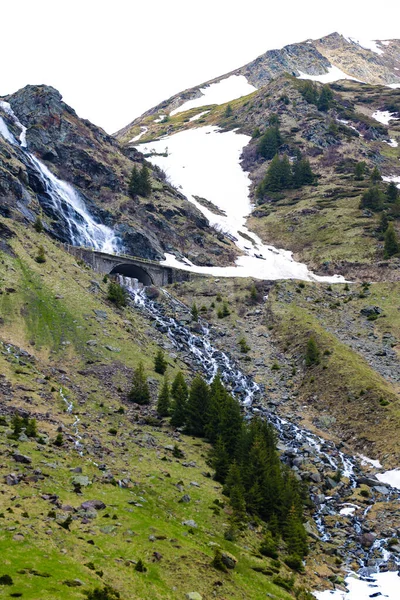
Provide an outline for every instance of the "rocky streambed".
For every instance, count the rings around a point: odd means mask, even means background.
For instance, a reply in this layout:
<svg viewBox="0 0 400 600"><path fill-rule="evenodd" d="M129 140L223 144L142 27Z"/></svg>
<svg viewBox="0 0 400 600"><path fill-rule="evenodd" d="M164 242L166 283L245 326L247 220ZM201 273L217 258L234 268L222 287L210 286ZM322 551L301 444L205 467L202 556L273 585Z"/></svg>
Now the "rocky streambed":
<svg viewBox="0 0 400 600"><path fill-rule="evenodd" d="M311 501L310 510L312 517L306 524L310 537L311 555L309 560L315 562L316 573L327 576L331 585L344 591L343 576L349 572L356 572L359 577L368 579L377 573L385 571L397 571L400 566L400 491L379 481L375 475L377 462L364 457L356 457L346 452L343 445L321 437L303 427L295 414L291 420L280 415L280 402L269 403L263 394L264 389L249 376L242 372L229 353L223 350L223 342L217 327L210 327L205 321L192 322L190 309L167 293L163 293L162 299L150 300L143 290L137 290L133 282L125 278L123 281L138 309L147 317L158 334L160 343L174 356L178 351L180 356L193 370L201 372L210 381L219 369L227 389L241 401L248 418L257 415L270 421L277 430L282 461L291 466L299 480L307 484Z"/></svg>

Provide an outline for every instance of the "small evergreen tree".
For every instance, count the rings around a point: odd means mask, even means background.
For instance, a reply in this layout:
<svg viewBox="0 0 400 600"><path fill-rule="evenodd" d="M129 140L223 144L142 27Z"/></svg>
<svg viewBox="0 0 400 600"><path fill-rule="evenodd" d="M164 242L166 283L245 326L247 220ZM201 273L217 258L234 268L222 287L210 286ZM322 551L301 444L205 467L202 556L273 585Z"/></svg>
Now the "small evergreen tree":
<svg viewBox="0 0 400 600"><path fill-rule="evenodd" d="M42 221L40 217L41 216L37 216L35 221L34 224L34 228L38 233L42 233L44 228L43 225Z"/></svg>
<svg viewBox="0 0 400 600"><path fill-rule="evenodd" d="M245 353L246 354L250 351L250 347L244 337L241 337L238 342L238 343L241 353Z"/></svg>
<svg viewBox="0 0 400 600"><path fill-rule="evenodd" d="M388 227L389 223L388 218L386 212L382 212L381 215L378 228L378 231L382 233L385 233Z"/></svg>
<svg viewBox="0 0 400 600"><path fill-rule="evenodd" d="M229 103L225 109L224 113L224 117L228 118L228 117L232 116L233 112L232 107Z"/></svg>
<svg viewBox="0 0 400 600"><path fill-rule="evenodd" d="M117 306L119 308L125 307L127 304L128 294L125 288L115 282L110 282L108 286L107 295L107 299Z"/></svg>
<svg viewBox="0 0 400 600"><path fill-rule="evenodd" d="M195 302L193 302L191 310L192 320L196 322L198 321L199 317L199 312L197 306Z"/></svg>
<svg viewBox="0 0 400 600"><path fill-rule="evenodd" d="M169 415L170 405L170 389L167 377L165 377L158 397L157 408L157 413L162 417L166 417Z"/></svg>
<svg viewBox="0 0 400 600"><path fill-rule="evenodd" d="M317 105L318 110L325 112L329 110L330 107L332 102L333 96L331 89L329 85L323 85L322 89L318 98Z"/></svg>
<svg viewBox="0 0 400 600"><path fill-rule="evenodd" d="M314 337L310 337L307 343L306 352L306 366L308 367L314 365L318 365L320 362L320 353L318 348Z"/></svg>
<svg viewBox="0 0 400 600"><path fill-rule="evenodd" d="M181 372L178 373L172 383L171 390L171 394L173 399L171 411L171 425L174 427L181 427L186 424L187 408L188 392L188 388Z"/></svg>
<svg viewBox="0 0 400 600"><path fill-rule="evenodd" d="M186 411L186 422L187 432L193 435L201 437L205 436L205 429L207 422L207 416L209 408L210 391L209 387L203 378L198 374L194 379L191 386Z"/></svg>
<svg viewBox="0 0 400 600"><path fill-rule="evenodd" d="M167 367L167 361L166 361L164 353L161 348L159 348L155 357L154 362L154 368L155 372L161 375L164 375L166 371Z"/></svg>
<svg viewBox="0 0 400 600"><path fill-rule="evenodd" d="M308 103L313 104L317 104L318 100L318 89L315 83L309 80L301 81L299 88L301 93L303 97Z"/></svg>
<svg viewBox="0 0 400 600"><path fill-rule="evenodd" d="M362 195L360 204L360 208L372 210L380 210L382 203L382 194L378 188L375 186L370 188Z"/></svg>
<svg viewBox="0 0 400 600"><path fill-rule="evenodd" d="M263 135L261 136L257 145L257 150L259 155L268 160L273 159L279 148L282 142L281 137L278 126L273 126L266 129Z"/></svg>
<svg viewBox="0 0 400 600"><path fill-rule="evenodd" d="M132 386L127 398L131 401L141 405L146 405L150 403L150 392L144 370L143 363L139 362L138 366L134 371Z"/></svg>
<svg viewBox="0 0 400 600"><path fill-rule="evenodd" d="M25 428L25 433L27 437L35 438L38 434L37 428L37 424L36 419L32 418L33 419L24 418L23 420Z"/></svg>
<svg viewBox="0 0 400 600"><path fill-rule="evenodd" d="M213 465L215 472L214 479L222 483L224 482L226 477L229 470L229 462L230 464L229 456L224 443L220 435L217 439L213 452Z"/></svg>
<svg viewBox="0 0 400 600"><path fill-rule="evenodd" d="M392 222L388 226L385 234L384 243L384 258L387 259L399 253L400 249L398 240L397 235Z"/></svg>
<svg viewBox="0 0 400 600"><path fill-rule="evenodd" d="M35 257L35 261L40 264L44 263L46 262L45 251L43 246L39 246L37 256Z"/></svg>
<svg viewBox="0 0 400 600"><path fill-rule="evenodd" d="M360 181L364 179L365 172L366 168L366 163L363 161L359 161L361 162L356 163L354 170L354 176L357 181Z"/></svg>
<svg viewBox="0 0 400 600"><path fill-rule="evenodd" d="M144 197L148 197L151 193L152 189L149 168L145 165L143 165L141 171L139 175L139 195L143 196Z"/></svg>
<svg viewBox="0 0 400 600"><path fill-rule="evenodd" d="M376 165L371 173L371 174L370 178L372 183L375 184L383 179L378 168Z"/></svg>
<svg viewBox="0 0 400 600"><path fill-rule="evenodd" d="M54 445L58 447L64 446L63 445L64 442L62 433L58 433L54 441Z"/></svg>
<svg viewBox="0 0 400 600"><path fill-rule="evenodd" d="M267 530L260 546L260 553L264 556L269 557L273 559L278 559L277 544L274 539L270 530Z"/></svg>
<svg viewBox="0 0 400 600"><path fill-rule="evenodd" d="M13 429L12 436L13 438L18 439L22 431L22 429L24 425L23 419L16 413L12 416L11 423Z"/></svg>
<svg viewBox="0 0 400 600"><path fill-rule="evenodd" d="M393 181L391 181L388 186L386 190L386 193L387 201L391 203L396 203L399 197L399 191L396 185Z"/></svg>

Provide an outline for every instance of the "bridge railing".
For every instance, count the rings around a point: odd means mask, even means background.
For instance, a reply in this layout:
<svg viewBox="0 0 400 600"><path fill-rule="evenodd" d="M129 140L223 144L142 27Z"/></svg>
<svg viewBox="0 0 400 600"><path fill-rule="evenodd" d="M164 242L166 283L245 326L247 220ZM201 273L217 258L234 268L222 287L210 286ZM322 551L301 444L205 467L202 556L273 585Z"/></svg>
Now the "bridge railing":
<svg viewBox="0 0 400 600"><path fill-rule="evenodd" d="M61 245L65 247L68 252L70 248L71 249L76 249L94 253L99 255L115 257L128 259L159 267L168 268L166 265L163 265L159 262L148 259L141 257L137 257L132 255L128 255L123 253L110 254L96 249L92 247L78 246L72 246L71 244L63 243Z"/></svg>

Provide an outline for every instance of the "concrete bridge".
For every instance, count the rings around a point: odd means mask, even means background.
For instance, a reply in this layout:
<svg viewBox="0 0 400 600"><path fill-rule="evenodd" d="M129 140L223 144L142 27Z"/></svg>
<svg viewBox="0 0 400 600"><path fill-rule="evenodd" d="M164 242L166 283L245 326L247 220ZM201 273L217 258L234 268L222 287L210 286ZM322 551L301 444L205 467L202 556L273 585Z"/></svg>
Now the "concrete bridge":
<svg viewBox="0 0 400 600"><path fill-rule="evenodd" d="M82 247L78 247L67 245L66 248L69 253L92 267L95 272L112 275L119 274L136 279L146 286L153 285L159 287L179 281L186 281L190 279L190 273L182 270L161 265L157 262L142 258L125 255L112 255L89 248Z"/></svg>

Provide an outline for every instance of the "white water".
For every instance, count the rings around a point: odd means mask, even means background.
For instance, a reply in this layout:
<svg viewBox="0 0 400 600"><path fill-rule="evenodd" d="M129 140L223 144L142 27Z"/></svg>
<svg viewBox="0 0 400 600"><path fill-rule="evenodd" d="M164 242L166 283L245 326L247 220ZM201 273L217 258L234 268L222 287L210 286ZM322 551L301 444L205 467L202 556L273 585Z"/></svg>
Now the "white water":
<svg viewBox="0 0 400 600"><path fill-rule="evenodd" d="M119 241L112 229L96 221L88 212L82 197L70 184L57 178L36 156L26 150L26 129L17 118L8 103L0 101L0 107L21 131L18 142L10 131L4 119L0 116L0 134L10 143L15 146L19 146L24 152L42 181L47 197L45 203L48 209L57 216L62 216L67 232L68 241L73 245L91 247L109 253L114 253L118 251Z"/></svg>
<svg viewBox="0 0 400 600"><path fill-rule="evenodd" d="M232 131L221 133L217 127L206 126L183 131L157 141L136 146L140 151L151 155L147 158L165 171L171 183L180 189L187 197L205 216L210 224L227 235L239 248L245 254L238 258L234 267L203 267L195 266L187 259L183 262L171 254L166 254L166 260L163 264L194 272L216 276L233 277L251 277L268 280L283 279L298 279L331 282L344 282L341 276L324 277L316 276L305 265L294 260L291 252L264 244L260 238L246 227L246 220L252 209L249 197L250 178L240 167L240 156L244 147L250 140L249 136L236 133ZM199 196L210 201L225 213L225 216L216 215L196 200L193 196ZM160 156L167 152L167 156Z"/></svg>
<svg viewBox="0 0 400 600"><path fill-rule="evenodd" d="M73 427L75 439L74 444L76 448L81 456L83 455L83 447L81 443L82 438L79 432L78 426L80 421L79 417L75 415L75 419L72 426ZM72 415L73 407L73 402L69 400L65 395L62 388L60 388L59 393L61 398L66 406L66 412Z"/></svg>

